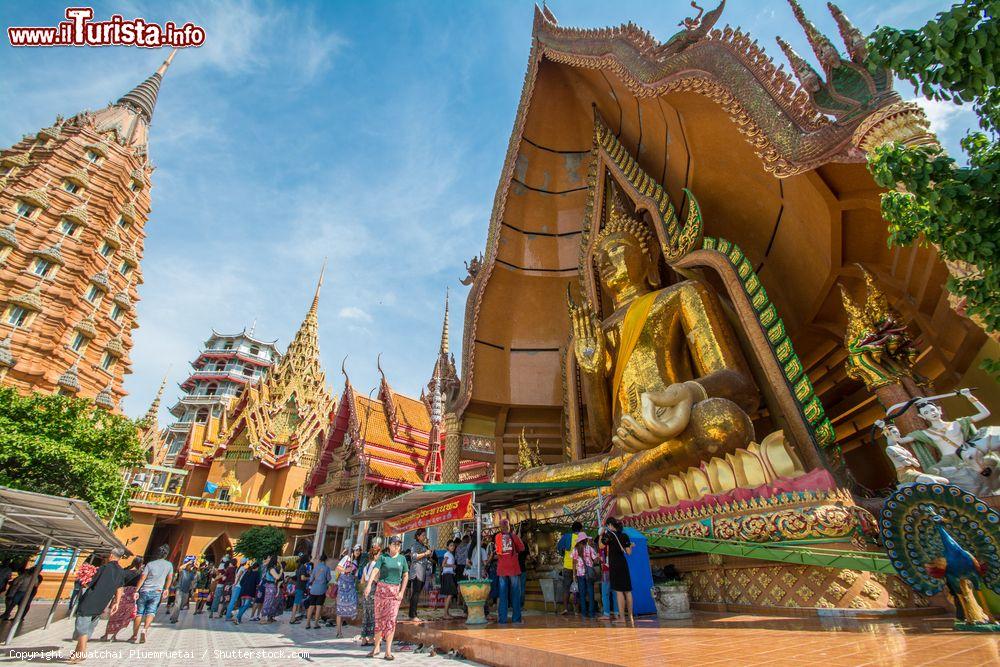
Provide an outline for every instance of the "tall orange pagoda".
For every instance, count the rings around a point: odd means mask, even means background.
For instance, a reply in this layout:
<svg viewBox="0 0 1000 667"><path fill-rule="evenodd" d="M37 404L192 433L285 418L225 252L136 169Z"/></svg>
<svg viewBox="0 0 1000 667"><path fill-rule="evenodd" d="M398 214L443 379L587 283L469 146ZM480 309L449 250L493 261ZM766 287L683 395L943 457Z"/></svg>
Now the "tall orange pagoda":
<svg viewBox="0 0 1000 667"><path fill-rule="evenodd" d="M142 482L130 505L134 523L119 533L122 538L135 540L137 553L166 542L171 545L173 559L189 554L205 554L217 561L234 546L241 533L253 525L269 525L282 528L287 534L286 550L293 550L300 541L314 535L318 515L308 492L303 493L304 482L327 438L336 402L328 389L318 354L318 310L322 274L309 310L284 355L269 371L259 358L248 366L257 376L247 382L231 402L217 403L218 413L191 428L171 468L148 468L141 472ZM219 383L213 367L205 367L207 375L195 377L195 385ZM215 335L224 359L232 362L224 340ZM250 340L244 333L229 339ZM261 347L257 356L271 352ZM218 393L206 394L214 399Z"/></svg>
<svg viewBox="0 0 1000 667"><path fill-rule="evenodd" d="M3 303L0 319L0 380L23 391L55 392L92 398L102 407L114 408L125 394L122 378L131 371L132 330L137 327L134 305L142 279L140 266L150 205L149 131L162 79L174 56L172 52L157 71L114 103L98 111L84 111L68 119L57 118L56 122L0 152L0 299Z"/></svg>

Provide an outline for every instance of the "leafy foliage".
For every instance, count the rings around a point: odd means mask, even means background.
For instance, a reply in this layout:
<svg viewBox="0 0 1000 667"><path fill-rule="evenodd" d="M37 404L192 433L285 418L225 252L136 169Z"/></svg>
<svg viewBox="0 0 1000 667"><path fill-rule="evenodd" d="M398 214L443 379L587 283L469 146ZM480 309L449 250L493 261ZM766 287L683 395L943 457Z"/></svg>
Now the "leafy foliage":
<svg viewBox="0 0 1000 667"><path fill-rule="evenodd" d="M891 190L882 196L882 213L889 224L889 244L908 245L917 242L936 244L943 258L971 264L969 276L950 279L947 288L963 300L967 314L976 318L988 332L1000 331L1000 143L1000 91L997 86L1000 57L1000 0L967 0L950 8L916 31L881 27L870 36L868 63L870 67L889 67L929 99L973 103L982 131L969 133L961 142L968 159L968 167L962 167L936 147L907 147L900 144L881 145L869 154L869 167L877 184Z"/></svg>
<svg viewBox="0 0 1000 667"><path fill-rule="evenodd" d="M110 519L124 488L122 469L144 462L144 454L138 440L135 421L98 409L88 400L52 395L33 394L21 396L13 388L3 387L0 391L0 485L26 490L87 500L99 516ZM115 522L117 526L127 525L131 520L127 505L123 503Z"/></svg>
<svg viewBox="0 0 1000 667"><path fill-rule="evenodd" d="M240 553L247 557L260 561L270 556L279 554L286 542L285 532L278 528L270 526L254 526L243 532L240 536L234 548L235 552Z"/></svg>
<svg viewBox="0 0 1000 667"><path fill-rule="evenodd" d="M890 68L900 77L908 81L928 99L953 100L958 103L978 101L986 90L997 87L997 64L1000 57L1000 26L996 22L1000 0L966 0L943 12L917 30L899 30L889 27L879 27L869 38L869 63L873 68Z"/></svg>

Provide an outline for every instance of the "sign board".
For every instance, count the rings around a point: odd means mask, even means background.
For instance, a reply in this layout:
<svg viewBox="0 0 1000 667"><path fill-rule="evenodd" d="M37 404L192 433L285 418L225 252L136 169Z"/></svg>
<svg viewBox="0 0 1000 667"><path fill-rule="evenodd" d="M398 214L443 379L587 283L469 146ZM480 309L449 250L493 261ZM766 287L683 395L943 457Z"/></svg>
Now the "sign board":
<svg viewBox="0 0 1000 667"><path fill-rule="evenodd" d="M470 492L437 502L384 521L383 528L386 535L400 534L424 527L455 521L471 519L473 515L472 500L474 495Z"/></svg>
<svg viewBox="0 0 1000 667"><path fill-rule="evenodd" d="M69 569L73 569L74 564L72 561L73 550L69 549L63 549L51 548L47 553L44 561L42 564L42 573L64 573Z"/></svg>

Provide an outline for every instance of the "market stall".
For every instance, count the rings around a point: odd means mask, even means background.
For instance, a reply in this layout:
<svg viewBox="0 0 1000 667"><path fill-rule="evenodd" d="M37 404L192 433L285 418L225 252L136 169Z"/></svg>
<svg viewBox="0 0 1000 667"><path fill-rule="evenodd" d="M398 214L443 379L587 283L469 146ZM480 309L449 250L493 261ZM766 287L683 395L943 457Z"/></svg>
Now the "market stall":
<svg viewBox="0 0 1000 667"><path fill-rule="evenodd" d="M63 576L45 625L51 622L73 565L82 552L108 553L114 548L124 548L123 543L104 524L87 502L81 500L0 487L0 548L9 551L21 551L31 554L38 553L28 590L33 590L48 555L58 548L64 554L68 552L66 567L61 569ZM15 637L23 619L25 605L19 605L17 614L4 639L5 644Z"/></svg>

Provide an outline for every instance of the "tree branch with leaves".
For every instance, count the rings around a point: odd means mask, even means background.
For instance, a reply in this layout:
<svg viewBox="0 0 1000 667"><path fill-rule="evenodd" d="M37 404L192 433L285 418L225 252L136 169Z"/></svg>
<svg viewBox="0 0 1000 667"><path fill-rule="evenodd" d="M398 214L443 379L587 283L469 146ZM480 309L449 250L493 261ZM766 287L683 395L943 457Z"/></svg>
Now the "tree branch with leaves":
<svg viewBox="0 0 1000 667"><path fill-rule="evenodd" d="M996 87L1000 65L1000 0L967 0L941 13L922 27L912 31L880 26L869 38L867 62L870 68L890 68L927 99L958 104L972 103L981 129L970 133L960 142L969 164L961 166L938 146L906 146L897 142L879 146L869 153L869 168L877 184L890 190L882 198L882 213L889 225L889 245L933 244L953 269L947 287L958 299L958 308L995 337L1000 330L1000 133L1000 90ZM1000 365L992 362L992 372L1000 371Z"/></svg>

